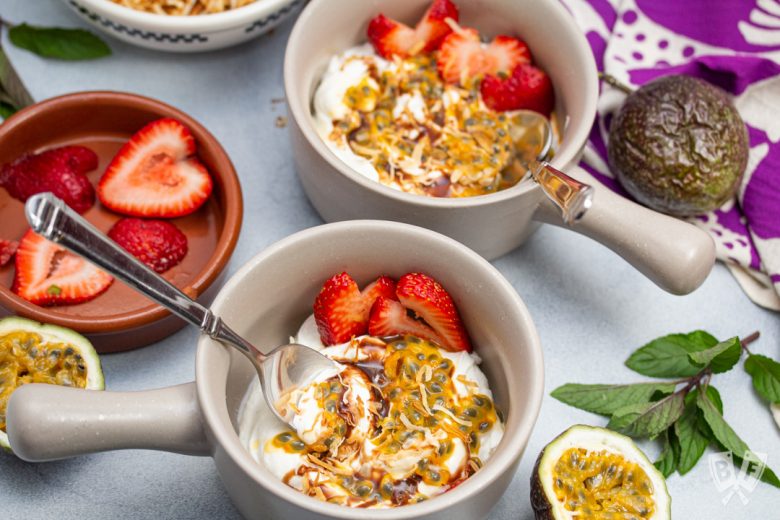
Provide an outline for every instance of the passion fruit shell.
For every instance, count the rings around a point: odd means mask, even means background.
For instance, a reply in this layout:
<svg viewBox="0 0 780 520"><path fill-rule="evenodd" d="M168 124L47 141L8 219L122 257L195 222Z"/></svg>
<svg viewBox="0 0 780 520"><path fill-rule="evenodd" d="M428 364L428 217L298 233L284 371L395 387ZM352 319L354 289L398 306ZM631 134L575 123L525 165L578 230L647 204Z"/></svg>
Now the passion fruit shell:
<svg viewBox="0 0 780 520"><path fill-rule="evenodd" d="M16 388L27 383L44 383L98 390L104 389L104 379L99 357L89 340L72 330L54 325L44 324L21 317L7 317L0 320L0 447L10 451L10 446L5 431L6 407L11 395Z"/></svg>
<svg viewBox="0 0 780 520"><path fill-rule="evenodd" d="M747 129L727 92L703 80L683 75L664 76L649 83L629 95L610 125L608 156L610 168L627 191L639 202L658 211L677 216L692 216L716 209L735 195L747 164L749 148Z"/></svg>
<svg viewBox="0 0 780 520"><path fill-rule="evenodd" d="M671 520L671 501L664 478L630 438L607 429L576 424L561 434L544 448L537 459L531 478L531 502L537 520L574 520L586 518L590 520L605 520L613 518L630 518L646 520Z"/></svg>

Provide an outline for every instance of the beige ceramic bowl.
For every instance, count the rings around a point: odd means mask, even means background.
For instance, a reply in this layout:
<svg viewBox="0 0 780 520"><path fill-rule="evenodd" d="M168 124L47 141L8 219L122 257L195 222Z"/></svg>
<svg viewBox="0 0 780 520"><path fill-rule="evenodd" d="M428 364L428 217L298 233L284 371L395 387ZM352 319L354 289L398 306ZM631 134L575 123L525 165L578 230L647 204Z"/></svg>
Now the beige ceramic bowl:
<svg viewBox="0 0 780 520"><path fill-rule="evenodd" d="M299 11L305 0L258 0L246 6L218 13L190 16L169 16L140 11L106 0L63 0L78 16L91 25L109 35L134 45L160 51L188 53L210 51L243 43L266 33Z"/></svg>
<svg viewBox="0 0 780 520"><path fill-rule="evenodd" d="M268 248L240 269L219 293L212 307L232 328L265 350L286 342L312 310L312 303L324 280L346 269L362 286L382 273L397 277L411 271L425 271L437 279L451 292L483 363L497 406L504 412L506 431L499 445L483 469L455 489L423 503L392 509L370 511L375 520L406 519L472 520L485 517L504 492L513 477L539 411L543 392L542 352L536 331L526 308L510 284L487 261L454 240L421 228L393 222L355 221L321 226L297 233ZM23 386L12 395L7 412L7 428L12 449L22 458L33 461L50 460L102 450L129 448L157 449L212 456L229 494L244 517L262 519L364 519L367 511L324 503L289 488L253 459L240 442L236 429L239 404L255 374L251 364L239 353L202 336L198 345L195 383L149 392L123 393L89 391L37 384Z"/></svg>
<svg viewBox="0 0 780 520"><path fill-rule="evenodd" d="M296 169L309 199L325 221L369 218L402 221L430 228L459 240L487 258L493 259L519 246L541 221L564 225L560 217L539 186L529 181L495 194L461 199L432 198L399 192L364 177L336 157L317 134L311 112L311 100L328 61L334 55L365 41L367 22L380 12L411 24L421 16L431 0L312 0L301 14L289 38L284 67L285 88L291 116L290 126ZM501 34L517 35L527 42L538 64L549 73L556 90L556 111L564 136L551 165L597 187L592 208L573 229L610 247L663 288L678 295L690 292L701 284L714 264L714 244L708 235L694 226L643 208L616 195L576 166L595 116L598 93L597 70L588 43L560 2L551 0L454 0L460 9L461 23L490 36Z"/></svg>

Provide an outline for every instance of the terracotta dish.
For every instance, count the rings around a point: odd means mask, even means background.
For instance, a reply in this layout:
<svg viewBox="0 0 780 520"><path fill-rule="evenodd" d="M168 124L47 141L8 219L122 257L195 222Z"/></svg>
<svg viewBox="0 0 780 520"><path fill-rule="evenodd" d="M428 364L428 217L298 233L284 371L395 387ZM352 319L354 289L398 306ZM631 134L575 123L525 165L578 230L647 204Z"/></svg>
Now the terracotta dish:
<svg viewBox="0 0 780 520"><path fill-rule="evenodd" d="M233 251L240 231L243 211L241 189L234 167L221 145L201 124L179 110L155 100L131 94L115 92L80 92L50 99L22 110L0 126L0 164L8 163L23 155L67 144L79 144L93 149L99 156L99 168L87 174L94 185L116 152L133 134L147 123L162 117L175 117L191 130L198 144L198 155L214 179L214 192L205 205L193 214L172 220L188 237L189 252L181 263L164 273L165 277L194 298L204 300L213 296L209 290L221 274ZM25 301L10 290L14 274L14 266L12 262L0 269L0 312L17 314L39 321L69 327L88 336L99 352L114 352L141 347L164 338L182 327L184 323L159 306L152 303L119 281L115 281L105 293L83 304L49 307L41 307ZM29 227L23 215L23 203L10 197L6 190L0 188L0 237L17 241ZM107 209L97 202L83 215L105 233L122 216Z"/></svg>

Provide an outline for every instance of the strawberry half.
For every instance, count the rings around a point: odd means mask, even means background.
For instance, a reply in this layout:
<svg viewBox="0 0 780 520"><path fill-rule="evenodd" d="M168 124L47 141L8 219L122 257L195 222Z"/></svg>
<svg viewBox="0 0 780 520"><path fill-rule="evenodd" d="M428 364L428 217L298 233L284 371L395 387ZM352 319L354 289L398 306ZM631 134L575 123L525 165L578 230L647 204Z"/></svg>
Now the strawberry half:
<svg viewBox="0 0 780 520"><path fill-rule="evenodd" d="M115 223L109 231L108 236L122 247L144 263L158 273L164 272L181 262L188 252L188 245L186 236L173 224L167 221L159 220L146 220L135 218L123 218Z"/></svg>
<svg viewBox="0 0 780 520"><path fill-rule="evenodd" d="M486 75L481 84L480 89L483 101L490 108L497 111L503 111L525 109L532 110L540 113L549 116L554 106L554 92L552 82L545 72L531 64L522 64L515 68L511 75L504 79L491 75Z"/></svg>
<svg viewBox="0 0 780 520"><path fill-rule="evenodd" d="M354 336L365 334L368 330L369 313L375 300L380 297L395 299L395 282L387 276L382 276L367 286L361 293L356 282L346 273L341 273L327 280L314 302L314 314L322 342L326 345L332 345L346 342Z"/></svg>
<svg viewBox="0 0 780 520"><path fill-rule="evenodd" d="M81 146L64 146L33 154L24 155L12 163L4 165L0 171L0 185L6 188L11 196L23 202L33 195L45 192L51 192L76 211L82 213L88 210L94 204L95 190L85 174L98 167L98 157L91 149Z"/></svg>
<svg viewBox="0 0 780 520"><path fill-rule="evenodd" d="M395 56L403 58L415 55L421 52L429 52L437 49L442 41L452 30L451 26L446 22L447 17L457 23L459 16L458 7L449 0L434 0L434 1L414 29L380 14L370 21L367 31L368 38L380 56L389 59Z"/></svg>
<svg viewBox="0 0 780 520"><path fill-rule="evenodd" d="M149 123L134 135L120 150L111 162L99 182L97 189L99 199L109 209L129 216L152 217L177 217L192 213L205 203L213 189L212 180L207 170L194 155L196 150L195 139L187 128L175 119L165 118Z"/></svg>
<svg viewBox="0 0 780 520"><path fill-rule="evenodd" d="M0 239L0 267L7 265L15 254L18 248L19 242L2 239Z"/></svg>
<svg viewBox="0 0 780 520"><path fill-rule="evenodd" d="M12 290L19 296L32 303L39 305L74 304L88 301L105 291L112 284L113 278L82 258L74 254L36 234L29 229L22 239L17 250L15 262L16 270Z"/></svg>
<svg viewBox="0 0 780 520"><path fill-rule="evenodd" d="M479 33L474 29L462 27L459 31L453 32L444 39L441 45L437 61L437 65L440 76L447 82L453 84L464 83L466 79L487 75L510 74L518 65L531 62L531 55L527 45L522 41L516 38L501 35L496 37L491 43L485 46L481 43Z"/></svg>
<svg viewBox="0 0 780 520"><path fill-rule="evenodd" d="M397 301L381 297L375 301L370 313L368 325L368 332L371 336L382 337L401 335L411 335L443 345L443 341L430 326L409 316L406 307Z"/></svg>
<svg viewBox="0 0 780 520"><path fill-rule="evenodd" d="M441 339L441 345L450 351L472 350L468 336L454 303L451 297L441 285L428 275L420 273L408 273L399 280L396 289L396 294L401 304L412 311L429 325Z"/></svg>

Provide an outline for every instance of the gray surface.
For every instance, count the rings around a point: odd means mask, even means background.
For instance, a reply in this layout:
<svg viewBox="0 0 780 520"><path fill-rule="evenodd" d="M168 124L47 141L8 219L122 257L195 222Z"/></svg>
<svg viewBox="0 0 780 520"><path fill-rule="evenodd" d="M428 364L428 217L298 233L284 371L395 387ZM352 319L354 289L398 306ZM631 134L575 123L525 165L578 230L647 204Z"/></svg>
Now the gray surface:
<svg viewBox="0 0 780 520"><path fill-rule="evenodd" d="M152 96L177 106L197 118L219 138L237 167L244 189L246 208L244 230L229 268L231 272L270 243L320 221L307 202L292 170L286 131L275 126L276 117L285 115L285 105L271 101L283 97L281 62L290 22L272 34L238 48L195 56L158 54L111 41L115 56L95 62L63 63L43 60L13 48L8 51L36 100L77 90L102 89L125 90ZM539 330L546 354L546 392L565 382L631 382L640 378L621 365L631 350L644 342L667 332L705 328L722 337L760 330L763 337L752 349L778 357L780 330L778 315L758 308L744 296L725 268L719 264L700 290L684 298L665 294L605 248L567 231L543 227L524 247L494 262L525 299ZM9 518L46 519L119 518L237 518L210 459L140 451L129 451L94 455L72 460L34 465L0 452L0 515ZM102 357L108 390L140 390L187 382L194 377L195 329L186 329L156 345L138 351ZM669 478L675 518L778 518L779 491L762 484L749 494L747 506L734 497L725 507L704 460L689 475ZM769 463L780 470L780 438L765 405L758 399L741 368L716 377L714 382L726 398L725 416L754 450L769 453ZM527 484L534 460L542 446L569 425L580 422L603 425L604 419L567 407L546 396L536 428L512 487L490 516L495 519L531 518ZM0 16L43 25L77 26L79 22L58 0L0 0ZM652 443L645 446L652 457L659 449Z"/></svg>

